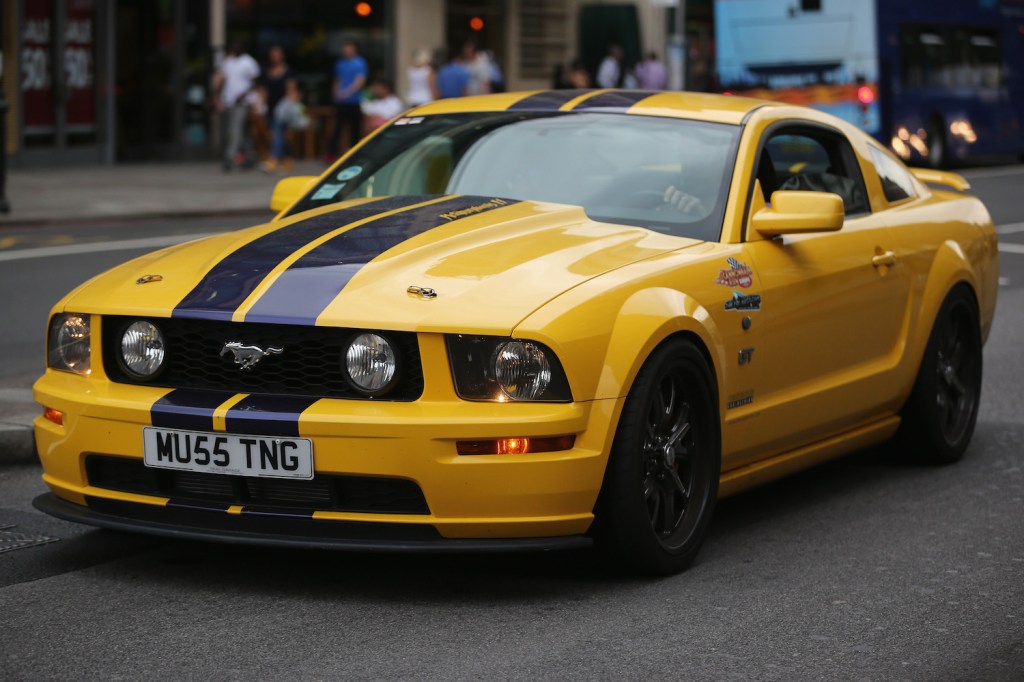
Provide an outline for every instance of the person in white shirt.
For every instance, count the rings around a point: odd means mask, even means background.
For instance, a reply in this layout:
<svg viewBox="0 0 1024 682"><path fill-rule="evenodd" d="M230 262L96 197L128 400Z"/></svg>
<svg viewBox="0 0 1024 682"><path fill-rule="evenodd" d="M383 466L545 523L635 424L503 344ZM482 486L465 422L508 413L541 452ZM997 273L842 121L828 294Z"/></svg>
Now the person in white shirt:
<svg viewBox="0 0 1024 682"><path fill-rule="evenodd" d="M601 88L616 88L621 86L623 76L622 69L623 51L618 45L612 45L609 49L609 53L600 65L596 79L597 85Z"/></svg>
<svg viewBox="0 0 1024 682"><path fill-rule="evenodd" d="M464 43L462 50L462 61L470 76L470 80L467 90L468 95L488 94L490 90L491 76L492 71L490 60L486 52L478 50L475 41L469 40Z"/></svg>
<svg viewBox="0 0 1024 682"><path fill-rule="evenodd" d="M243 150L247 143L246 134L249 111L249 98L254 91L260 72L260 68L256 60L245 52L241 43L236 41L231 44L214 77L214 88L217 93L217 108L221 115L223 135L225 142L223 161L225 171L229 171L241 161L243 165L251 164L251 160L243 159Z"/></svg>
<svg viewBox="0 0 1024 682"><path fill-rule="evenodd" d="M408 90L406 99L410 106L417 106L433 101L433 84L434 73L431 64L431 55L429 50L421 49L415 53L412 66L407 69Z"/></svg>
<svg viewBox="0 0 1024 682"><path fill-rule="evenodd" d="M364 116L364 135L376 129L402 112L406 107L402 100L394 94L390 81L383 79L376 79L371 86L372 99L363 101L361 105Z"/></svg>

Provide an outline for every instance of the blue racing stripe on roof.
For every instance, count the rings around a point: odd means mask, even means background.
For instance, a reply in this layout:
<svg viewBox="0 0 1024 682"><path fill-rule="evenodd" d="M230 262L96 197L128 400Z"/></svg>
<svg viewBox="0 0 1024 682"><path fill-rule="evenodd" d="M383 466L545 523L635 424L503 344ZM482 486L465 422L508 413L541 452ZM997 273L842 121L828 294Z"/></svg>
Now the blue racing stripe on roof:
<svg viewBox="0 0 1024 682"><path fill-rule="evenodd" d="M402 208L424 201L431 197L390 197L318 215L286 226L257 238L233 251L214 266L172 312L172 316L230 321L233 313L259 285L273 269L299 249L313 241L347 224L370 217L378 213Z"/></svg>
<svg viewBox="0 0 1024 682"><path fill-rule="evenodd" d="M574 106L572 110L597 109L612 109L624 112L644 99L660 93L652 90L623 90L602 92L586 99Z"/></svg>
<svg viewBox="0 0 1024 682"><path fill-rule="evenodd" d="M585 94L594 91L587 89L568 89L566 90L553 90L540 92L529 95L509 106L507 110L522 110L545 111L557 110L572 100Z"/></svg>
<svg viewBox="0 0 1024 682"><path fill-rule="evenodd" d="M203 431L213 431L213 417L215 409L236 394L230 392L210 391L191 389L175 389L158 400L150 407L152 426L163 428Z"/></svg>
<svg viewBox="0 0 1024 682"><path fill-rule="evenodd" d="M245 315L245 322L257 322L314 325L320 315L362 267L388 250L413 237L455 220L517 203L512 200L474 196L460 196L370 221L338 235L309 251L284 271Z"/></svg>
<svg viewBox="0 0 1024 682"><path fill-rule="evenodd" d="M246 397L231 407L226 414L226 431L230 433L268 436L299 437L299 419L303 411L316 402L319 398L296 396L262 395L253 394Z"/></svg>

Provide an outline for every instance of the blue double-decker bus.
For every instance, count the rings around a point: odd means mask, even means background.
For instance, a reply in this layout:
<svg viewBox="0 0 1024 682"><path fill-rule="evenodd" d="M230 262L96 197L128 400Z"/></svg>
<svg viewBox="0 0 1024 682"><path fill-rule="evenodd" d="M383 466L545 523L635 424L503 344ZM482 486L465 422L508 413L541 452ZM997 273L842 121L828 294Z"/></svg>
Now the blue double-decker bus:
<svg viewBox="0 0 1024 682"><path fill-rule="evenodd" d="M989 155L1024 154L1024 0L716 0L715 9L718 78L724 91L803 104L826 110L858 125L888 145L909 163L942 166L954 161Z"/></svg>

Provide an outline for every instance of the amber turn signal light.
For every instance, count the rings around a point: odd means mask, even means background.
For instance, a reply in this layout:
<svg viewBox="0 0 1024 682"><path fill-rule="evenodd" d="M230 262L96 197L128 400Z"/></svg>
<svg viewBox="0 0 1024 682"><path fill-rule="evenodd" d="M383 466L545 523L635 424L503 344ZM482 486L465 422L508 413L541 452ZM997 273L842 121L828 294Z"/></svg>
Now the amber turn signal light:
<svg viewBox="0 0 1024 682"><path fill-rule="evenodd" d="M575 435L533 438L523 437L515 437L485 440L457 441L457 450L459 455L530 454L568 450L574 446L575 440Z"/></svg>
<svg viewBox="0 0 1024 682"><path fill-rule="evenodd" d="M44 418L59 426L63 426L63 413L60 411L53 408L45 407L43 413Z"/></svg>

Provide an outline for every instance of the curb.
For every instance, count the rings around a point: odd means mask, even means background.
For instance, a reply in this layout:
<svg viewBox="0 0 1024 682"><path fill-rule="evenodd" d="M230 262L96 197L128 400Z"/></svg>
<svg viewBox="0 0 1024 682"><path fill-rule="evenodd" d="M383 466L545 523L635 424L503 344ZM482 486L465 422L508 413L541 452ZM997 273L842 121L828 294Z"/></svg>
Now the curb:
<svg viewBox="0 0 1024 682"><path fill-rule="evenodd" d="M0 424L0 467L6 466L39 463L39 459L36 450L33 427L17 424Z"/></svg>
<svg viewBox="0 0 1024 682"><path fill-rule="evenodd" d="M49 227L65 225L84 226L111 223L123 223L141 220L192 219L251 215L256 217L263 212L271 217L277 214L264 206L251 208L205 209L186 211L176 211L172 210L143 212L127 214L106 214L80 217L64 216L41 217L19 220L15 219L11 220L0 217L0 229L17 229L33 227Z"/></svg>

